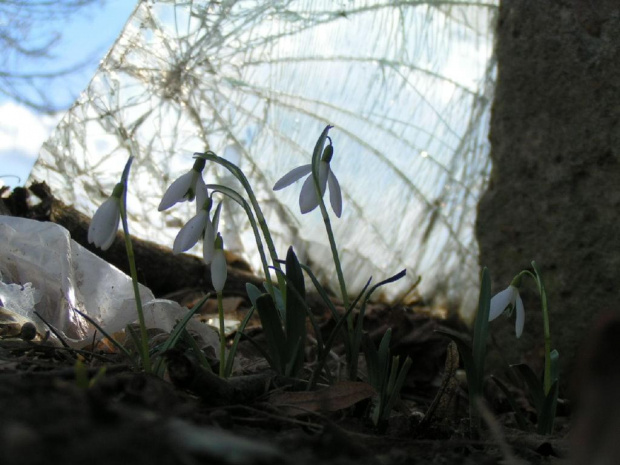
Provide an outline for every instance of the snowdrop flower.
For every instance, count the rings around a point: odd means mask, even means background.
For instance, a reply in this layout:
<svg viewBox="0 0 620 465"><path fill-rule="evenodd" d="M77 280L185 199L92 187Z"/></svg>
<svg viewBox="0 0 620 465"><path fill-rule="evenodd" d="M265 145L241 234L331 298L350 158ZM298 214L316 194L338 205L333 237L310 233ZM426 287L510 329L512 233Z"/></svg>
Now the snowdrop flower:
<svg viewBox="0 0 620 465"><path fill-rule="evenodd" d="M205 232L208 228L209 223L212 226L210 218L209 218L212 202L211 198L207 197L207 199L198 213L185 224L176 237L173 246L173 253L178 254L186 251L193 247L197 243L201 236L205 235Z"/></svg>
<svg viewBox="0 0 620 465"><path fill-rule="evenodd" d="M521 336L524 326L524 306L517 287L512 284L505 289L494 296L491 300L490 306L489 321L493 320L503 313L508 307L515 309L516 313L515 333L517 338Z"/></svg>
<svg viewBox="0 0 620 465"><path fill-rule="evenodd" d="M302 214L308 213L316 208L319 203L319 199L316 193L312 172L312 164L300 166L290 171L277 181L273 188L276 191L288 186L305 176L310 174L304 183L302 187L299 199L300 210ZM330 167L330 162L333 155L333 147L330 143L324 150L323 154L319 163L319 184L322 197L325 193L327 185L329 185L330 197L330 202L333 210L337 217L340 217L342 212L342 197L340 187L337 179Z"/></svg>
<svg viewBox="0 0 620 465"><path fill-rule="evenodd" d="M201 186L205 184L202 178L202 172L205 166L206 160L198 158L195 162L191 170L178 178L169 186L162 199L158 208L159 211L163 211L171 207L177 203L187 200L193 200L197 193L197 184L201 182Z"/></svg>
<svg viewBox="0 0 620 465"><path fill-rule="evenodd" d="M116 185L112 194L96 211L91 221L88 232L88 242L93 244L103 250L107 250L113 243L117 232L120 220L120 204L124 186L120 183Z"/></svg>
<svg viewBox="0 0 620 465"><path fill-rule="evenodd" d="M219 293L223 290L227 277L227 270L226 261L223 249L223 241L221 235L218 233L215 241L213 257L211 264L211 277L214 290Z"/></svg>

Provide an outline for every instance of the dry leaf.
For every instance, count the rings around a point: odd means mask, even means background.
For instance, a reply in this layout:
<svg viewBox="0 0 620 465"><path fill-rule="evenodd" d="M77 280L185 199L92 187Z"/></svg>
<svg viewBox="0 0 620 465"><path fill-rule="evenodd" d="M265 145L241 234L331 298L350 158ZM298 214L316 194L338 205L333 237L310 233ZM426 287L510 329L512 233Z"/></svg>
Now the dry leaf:
<svg viewBox="0 0 620 465"><path fill-rule="evenodd" d="M309 412L326 411L331 412L341 410L349 407L362 400L367 399L376 394L375 389L367 383L362 382L342 381L322 390L316 391L288 392L278 392L270 396L269 402L273 405L277 407L285 408L288 414L293 415L301 415Z"/></svg>

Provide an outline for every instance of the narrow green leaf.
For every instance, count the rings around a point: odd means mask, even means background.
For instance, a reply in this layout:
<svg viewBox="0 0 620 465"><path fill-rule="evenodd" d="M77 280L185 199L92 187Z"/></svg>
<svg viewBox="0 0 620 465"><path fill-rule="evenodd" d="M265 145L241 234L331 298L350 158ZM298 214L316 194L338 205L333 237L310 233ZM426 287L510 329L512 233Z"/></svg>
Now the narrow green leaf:
<svg viewBox="0 0 620 465"><path fill-rule="evenodd" d="M538 412L538 425L537 432L540 434L552 434L553 430L557 406L558 390L558 383L556 380L552 385L548 395L544 399L541 409Z"/></svg>
<svg viewBox="0 0 620 465"><path fill-rule="evenodd" d="M559 380L559 352L555 349L550 352L551 374L551 381L554 382Z"/></svg>
<svg viewBox="0 0 620 465"><path fill-rule="evenodd" d="M391 352L389 346L391 341L391 337L392 331L390 327L385 333L380 343L378 351L379 386L375 386L380 393L385 389L385 385L386 379L388 375L388 371L390 367L390 354Z"/></svg>
<svg viewBox="0 0 620 465"><path fill-rule="evenodd" d="M320 283L312 271L307 265L301 264L300 266L306 273L311 280L315 288L328 308L331 312L333 317L336 322L341 318L337 311L332 301L324 287Z"/></svg>
<svg viewBox="0 0 620 465"><path fill-rule="evenodd" d="M246 283L246 292L254 308L256 305L256 301L263 293L258 287L253 284L249 283Z"/></svg>
<svg viewBox="0 0 620 465"><path fill-rule="evenodd" d="M204 297L185 314L184 318L177 323L173 329L168 339L164 343L158 351L160 357L155 368L155 373L159 376L163 376L164 366L164 357L161 357L162 354L171 349L176 345L183 331L190 320L202 307L210 297L212 293L207 293Z"/></svg>
<svg viewBox="0 0 620 465"><path fill-rule="evenodd" d="M288 250L286 260L286 288L287 286L285 309L285 320L286 352L288 355L287 365L291 366L289 376L297 373L303 364L306 335L306 324L307 306L305 300L305 286L303 272L301 268L292 246Z"/></svg>
<svg viewBox="0 0 620 465"><path fill-rule="evenodd" d="M268 348L270 356L272 360L272 368L280 374L284 374L284 365L286 357L286 341L284 332L281 325L281 321L273 300L269 294L262 294L256 301L256 308L260 317Z"/></svg>
<svg viewBox="0 0 620 465"><path fill-rule="evenodd" d="M312 390L316 384L318 376L323 369L327 360L328 355L339 331L343 328L348 316L350 315L353 310L353 307L350 307L345 313L342 318L338 320L335 326L329 336L325 344L322 357L318 361L308 384L308 390Z"/></svg>
<svg viewBox="0 0 620 465"><path fill-rule="evenodd" d="M375 290L384 285L397 281L406 275L406 270L401 270L400 272L376 284L369 289L365 296L358 315L352 338L350 353L350 371L349 376L352 381L357 377L357 369L359 350L360 350L364 318L366 306L372 294Z"/></svg>
<svg viewBox="0 0 620 465"><path fill-rule="evenodd" d="M400 369L398 376L395 382L391 386L387 403L385 407L385 411L384 415L389 415L395 403L399 396L405 381L408 373L412 364L411 357L407 356L404 363ZM396 360L395 364L398 365L400 360L395 356Z"/></svg>
<svg viewBox="0 0 620 465"><path fill-rule="evenodd" d="M320 354L323 349L323 343L320 328L313 314L308 306L306 301L301 296L294 287L287 287L287 299L289 292L297 297L297 302L299 302L305 314L309 319L313 327L317 341L318 348ZM283 272L274 267L272 269L278 274L283 274ZM284 279L287 284L289 279L285 274Z"/></svg>
<svg viewBox="0 0 620 465"><path fill-rule="evenodd" d="M365 335L363 339L364 349L364 356L365 356L368 374L368 383L372 386L378 391L379 382L380 376L379 361L377 348L369 336Z"/></svg>
<svg viewBox="0 0 620 465"><path fill-rule="evenodd" d="M490 307L491 293L491 282L488 270L485 266L482 271L478 308L474 325L473 346L473 359L475 374L475 381L477 385L476 391L481 392L484 373L484 367L486 354Z"/></svg>

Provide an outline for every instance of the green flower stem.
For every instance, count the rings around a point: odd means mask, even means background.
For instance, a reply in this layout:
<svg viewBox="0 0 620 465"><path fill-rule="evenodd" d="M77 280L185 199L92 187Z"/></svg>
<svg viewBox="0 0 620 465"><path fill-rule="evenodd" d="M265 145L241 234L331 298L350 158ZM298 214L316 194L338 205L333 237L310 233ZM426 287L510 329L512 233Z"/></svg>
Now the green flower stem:
<svg viewBox="0 0 620 465"><path fill-rule="evenodd" d="M545 395L548 395L551 389L552 384L551 379L551 342L549 318L548 314L546 294L545 292L541 298L542 302L543 319L544 329L545 356L544 377L544 385Z"/></svg>
<svg viewBox="0 0 620 465"><path fill-rule="evenodd" d="M275 294L273 291L273 286L269 271L269 264L266 257L258 226L248 202L234 190L225 186L214 184L208 184L206 187L216 192L218 192L227 196L240 205L245 211L251 225L261 260L264 273L267 285L268 291L275 300Z"/></svg>
<svg viewBox="0 0 620 465"><path fill-rule="evenodd" d="M219 375L222 378L224 378L226 370L226 362L225 358L226 342L225 330L223 305L222 292L217 292L218 308L219 325L220 335L220 352Z"/></svg>
<svg viewBox="0 0 620 465"><path fill-rule="evenodd" d="M533 260L531 263L536 275L535 277L541 299L541 303L543 315L545 354L544 379L543 379L545 395L548 395L552 387L551 358L551 341L549 315L546 292L541 276L536 264Z"/></svg>
<svg viewBox="0 0 620 465"><path fill-rule="evenodd" d="M551 370L551 341L549 315L545 288L541 277L535 262L531 263L535 273L528 270L525 270L518 274L513 280L511 284L518 286L522 275L528 275L536 282L540 297L543 316L544 346L545 355L544 368L543 383L545 395L547 396L552 387Z"/></svg>
<svg viewBox="0 0 620 465"><path fill-rule="evenodd" d="M135 260L135 256L128 226L126 207L126 180L125 178L123 193L120 205L120 209L126 249L130 268L130 272L135 298L141 337L141 354L144 371L147 373L151 373L151 365L148 344L148 339L144 317L142 303L140 294Z"/></svg>
<svg viewBox="0 0 620 465"><path fill-rule="evenodd" d="M349 306L349 298L340 262L336 243L328 213L323 200L320 194L320 189L318 185L318 175L315 179L315 186L317 190L317 195L319 195L319 204L323 218L336 270L342 295L343 303L346 311ZM353 316L350 314L348 318L350 319L349 327L352 332L352 322Z"/></svg>
<svg viewBox="0 0 620 465"><path fill-rule="evenodd" d="M320 150L315 150L315 154L313 155L312 172L316 194L318 198L320 210L323 218L332 254L341 291L345 312L349 307L349 298L343 273L336 243L328 213L322 195L319 182L319 166L320 158L316 154L323 150L320 144ZM347 321L350 338L353 338L353 316L350 312ZM327 127L319 140L323 139L323 144L327 136Z"/></svg>
<svg viewBox="0 0 620 465"><path fill-rule="evenodd" d="M240 182L244 188L247 194L255 213L258 224L263 233L273 264L276 268L281 269L278 259L277 252L264 216L253 191L246 177L239 167L225 159L218 156L212 152L208 151L209 152L196 154L201 158L215 162L223 166L231 172ZM280 290L285 298L286 285L282 277L278 273L277 277ZM275 298L275 294L271 296Z"/></svg>

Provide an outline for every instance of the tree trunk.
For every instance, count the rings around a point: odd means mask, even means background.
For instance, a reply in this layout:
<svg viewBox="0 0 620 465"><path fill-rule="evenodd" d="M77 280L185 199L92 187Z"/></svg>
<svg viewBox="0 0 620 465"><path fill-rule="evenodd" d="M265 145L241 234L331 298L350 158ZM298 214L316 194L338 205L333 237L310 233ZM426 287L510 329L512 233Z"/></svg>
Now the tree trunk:
<svg viewBox="0 0 620 465"><path fill-rule="evenodd" d="M496 38L498 77L490 131L492 169L489 187L480 202L476 228L480 249L480 263L490 269L494 293L505 288L516 274L535 260L541 269L547 290L551 319L552 346L558 349L564 372L571 365L585 330L600 312L619 310L620 256L620 5L614 0L502 0ZM514 318L491 323L492 331L511 364L521 360L542 362L543 327L540 305L533 281L526 279L524 283L526 314L525 332L515 344Z"/></svg>

